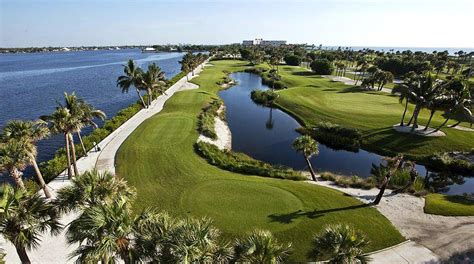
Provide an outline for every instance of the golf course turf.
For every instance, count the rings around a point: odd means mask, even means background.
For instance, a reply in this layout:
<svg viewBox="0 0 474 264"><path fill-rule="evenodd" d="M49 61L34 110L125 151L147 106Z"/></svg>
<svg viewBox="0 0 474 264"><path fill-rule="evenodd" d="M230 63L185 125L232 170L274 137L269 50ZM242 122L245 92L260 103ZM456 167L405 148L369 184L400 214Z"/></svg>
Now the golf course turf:
<svg viewBox="0 0 474 264"><path fill-rule="evenodd" d="M197 125L197 118L204 105L216 97L220 87L215 83L224 76L223 69L231 72L243 70L247 62L231 61L215 61L213 66L207 67L193 82L200 85L200 89L179 92L167 101L163 111L141 124L123 144L117 154L117 174L127 180L137 191L136 209L151 207L166 211L176 216L209 217L213 219L215 224L223 233L223 237L229 239L242 235L254 229L269 229L281 242L293 242L292 261L305 261L313 236L328 224L345 223L352 225L365 234L371 242L368 251L384 248L405 240L391 223L374 208L368 207L355 199L335 190L303 182L267 178L239 174L222 170L209 164L194 151L194 144L198 138Z"/></svg>
<svg viewBox="0 0 474 264"><path fill-rule="evenodd" d="M449 216L474 216L474 201L470 200L463 196L457 195L452 196L440 194L428 194L425 199L425 205L424 209L425 213L440 215Z"/></svg>
<svg viewBox="0 0 474 264"><path fill-rule="evenodd" d="M403 105L399 103L398 96L376 91L367 91L357 87L351 87L313 74L304 68L291 66L280 66L280 75L289 88L279 91L280 95L276 102L278 106L296 118L307 127L311 127L320 122L325 121L351 128L358 129L362 135L362 148L383 155L393 156L399 153L403 153L412 158L422 159L436 152L457 151L470 151L474 146L474 132L464 131L446 127L441 129L448 136L440 137L428 137L396 132L392 127L400 123L403 110ZM442 112L437 111L429 127L438 127L445 119L441 116ZM423 110L418 118L421 125L426 124L429 117L429 110ZM405 122L408 122L414 107L410 105ZM450 121L448 125L456 122Z"/></svg>

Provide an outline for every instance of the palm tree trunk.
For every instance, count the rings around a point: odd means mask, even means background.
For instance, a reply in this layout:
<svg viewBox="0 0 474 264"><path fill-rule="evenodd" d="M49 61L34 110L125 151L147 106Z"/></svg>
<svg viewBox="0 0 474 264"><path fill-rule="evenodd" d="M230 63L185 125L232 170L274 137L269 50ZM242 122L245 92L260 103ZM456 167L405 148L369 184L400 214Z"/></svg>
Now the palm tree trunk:
<svg viewBox="0 0 474 264"><path fill-rule="evenodd" d="M404 110L401 121L400 126L404 126L404 119L407 111L408 103L408 99L406 99L405 109Z"/></svg>
<svg viewBox="0 0 474 264"><path fill-rule="evenodd" d="M433 116L435 112L435 110L431 110L430 117L426 126L425 125L424 131L428 131L427 130L429 126Z"/></svg>
<svg viewBox="0 0 474 264"><path fill-rule="evenodd" d="M462 122L460 121L459 121L454 124L448 127L452 128L457 126Z"/></svg>
<svg viewBox="0 0 474 264"><path fill-rule="evenodd" d="M308 157L305 156L305 160L306 162L310 173L313 181L317 181L316 175L314 171L310 161Z"/></svg>
<svg viewBox="0 0 474 264"><path fill-rule="evenodd" d="M72 176L71 165L71 158L70 149L69 138L67 133L65 133L64 136L65 136L66 148L67 163L67 167L68 179L71 179L73 175Z"/></svg>
<svg viewBox="0 0 474 264"><path fill-rule="evenodd" d="M106 253L106 255L102 257L101 262L101 264L109 264L109 257Z"/></svg>
<svg viewBox="0 0 474 264"><path fill-rule="evenodd" d="M151 105L152 99L152 93L151 89L147 89L148 99L147 97L148 101L148 107L152 106Z"/></svg>
<svg viewBox="0 0 474 264"><path fill-rule="evenodd" d="M382 198L386 188L391 178L401 166L403 164L402 161L403 158L401 157L395 162L394 167L394 168L388 172L383 181L380 187L380 190L373 203L374 205L378 205L380 202Z"/></svg>
<svg viewBox="0 0 474 264"><path fill-rule="evenodd" d="M77 166L77 162L75 149L74 142L72 135L73 134L68 134L70 140L69 140L71 148L72 159L73 169L74 167L74 172L75 176L77 176L79 175Z"/></svg>
<svg viewBox="0 0 474 264"><path fill-rule="evenodd" d="M435 128L437 129L433 132L438 132L442 127L446 125L450 118L449 116L438 128Z"/></svg>
<svg viewBox="0 0 474 264"><path fill-rule="evenodd" d="M20 259L22 264L30 264L31 262L27 254L26 250L24 246L15 246L17 253Z"/></svg>
<svg viewBox="0 0 474 264"><path fill-rule="evenodd" d="M407 122L407 126L410 126L414 118L414 113L413 113L408 123Z"/></svg>
<svg viewBox="0 0 474 264"><path fill-rule="evenodd" d="M413 125L411 130L412 132L415 131L416 128L418 128L418 117L420 110L421 107L417 106L416 107L414 113Z"/></svg>
<svg viewBox="0 0 474 264"><path fill-rule="evenodd" d="M49 191L49 190L46 185L41 172L38 166L35 158L31 158L33 159L31 161L34 168L37 181L42 189L44 193L47 198L51 198L51 194Z"/></svg>
<svg viewBox="0 0 474 264"><path fill-rule="evenodd" d="M139 89L137 87L136 91L141 101L144 108L147 108L147 106L143 98L140 93Z"/></svg>
<svg viewBox="0 0 474 264"><path fill-rule="evenodd" d="M77 131L77 133L82 149L85 157L89 156L87 155L87 151L83 142L82 137L80 131Z"/></svg>
<svg viewBox="0 0 474 264"><path fill-rule="evenodd" d="M25 187L22 178L20 174L20 172L17 168L13 168L10 172L10 174L14 180L16 184L19 188L24 189Z"/></svg>

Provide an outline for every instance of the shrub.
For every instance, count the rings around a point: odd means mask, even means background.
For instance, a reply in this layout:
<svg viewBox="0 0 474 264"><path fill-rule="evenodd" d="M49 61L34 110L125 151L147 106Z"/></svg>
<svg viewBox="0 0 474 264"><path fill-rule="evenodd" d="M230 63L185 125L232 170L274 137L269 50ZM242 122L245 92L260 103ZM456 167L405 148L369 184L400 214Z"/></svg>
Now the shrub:
<svg viewBox="0 0 474 264"><path fill-rule="evenodd" d="M201 141L195 144L195 148L197 152L211 164L225 170L244 174L275 178L294 180L307 180L300 172L281 166L275 166L252 158L242 153L238 153L226 150L221 150L212 144L206 143Z"/></svg>
<svg viewBox="0 0 474 264"><path fill-rule="evenodd" d="M330 172L321 172L320 177L324 180L333 182L338 186L346 188L348 187L364 189L370 189L375 187L376 183L374 179L370 177L368 178L362 178L358 176L349 176L337 175Z"/></svg>
<svg viewBox="0 0 474 264"><path fill-rule="evenodd" d="M268 70L266 70L266 69L258 67L249 67L251 68L246 68L244 71L244 72L257 74L260 75Z"/></svg>
<svg viewBox="0 0 474 264"><path fill-rule="evenodd" d="M362 137L360 132L355 129L343 127L339 125L328 122L321 122L314 127L311 131L312 136L313 136L320 142L332 148L337 149L343 149L353 151L357 151L360 147L360 142Z"/></svg>
<svg viewBox="0 0 474 264"><path fill-rule="evenodd" d="M331 62L326 59L320 59L313 61L310 65L310 66L312 70L315 74L324 75L329 75L333 73L334 67Z"/></svg>
<svg viewBox="0 0 474 264"><path fill-rule="evenodd" d="M474 174L474 164L467 160L452 157L449 153L436 153L428 158L428 162L429 166L434 168L435 170L442 171L448 171L457 174L466 175L470 175Z"/></svg>
<svg viewBox="0 0 474 264"><path fill-rule="evenodd" d="M199 116L198 119L198 131L205 136L210 138L213 139L217 139L217 135L215 132L215 118L219 115L218 111L223 104L224 103L220 100L216 99L203 108L203 110Z"/></svg>
<svg viewBox="0 0 474 264"><path fill-rule="evenodd" d="M288 87L280 80L276 80L276 81L271 78L268 73L265 73L261 74L262 79L262 83L268 86L273 88L274 89L285 89Z"/></svg>
<svg viewBox="0 0 474 264"><path fill-rule="evenodd" d="M301 64L302 60L303 59L299 56L295 55L288 55L287 57L286 55L284 59L286 64L293 66L299 66Z"/></svg>
<svg viewBox="0 0 474 264"><path fill-rule="evenodd" d="M266 91L260 90L255 90L251 92L251 98L255 103L264 105L269 106L273 104L274 100L276 100L277 99L279 95L275 92L270 90L264 90Z"/></svg>

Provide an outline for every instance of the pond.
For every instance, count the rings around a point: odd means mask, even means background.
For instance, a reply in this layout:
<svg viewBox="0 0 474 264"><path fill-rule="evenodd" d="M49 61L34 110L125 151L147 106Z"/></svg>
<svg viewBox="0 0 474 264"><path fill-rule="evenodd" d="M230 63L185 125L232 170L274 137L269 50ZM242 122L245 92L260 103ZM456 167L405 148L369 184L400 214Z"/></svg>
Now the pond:
<svg viewBox="0 0 474 264"><path fill-rule="evenodd" d="M262 84L260 76L250 73L239 72L231 74L231 78L237 81L237 85L220 92L220 97L225 101L227 122L232 133L232 149L237 152L242 152L256 159L270 163L284 165L297 170L307 170L303 156L292 148L292 143L296 137L301 135L295 130L300 127L299 123L291 116L280 110L255 104L250 97L251 91L258 89L263 90L270 89ZM352 152L344 150L334 150L325 145L319 143L319 154L311 159L314 168L318 171L326 171L346 175L357 175L363 177L369 177L372 164L378 165L384 161L382 156L363 150ZM449 194L460 194L474 190L474 178L465 178L455 184L440 189L440 191ZM417 165L417 169L421 176L428 172L424 166Z"/></svg>

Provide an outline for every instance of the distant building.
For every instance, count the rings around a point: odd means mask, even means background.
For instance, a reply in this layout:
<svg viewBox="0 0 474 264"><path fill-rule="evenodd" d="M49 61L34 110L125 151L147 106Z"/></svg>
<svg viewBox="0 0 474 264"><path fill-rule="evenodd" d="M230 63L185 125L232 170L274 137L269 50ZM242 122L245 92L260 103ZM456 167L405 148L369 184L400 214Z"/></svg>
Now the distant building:
<svg viewBox="0 0 474 264"><path fill-rule="evenodd" d="M261 39L248 40L244 40L242 43L242 45L247 46L257 45L266 46L277 46L286 45L287 42L283 40L264 40L260 38Z"/></svg>
<svg viewBox="0 0 474 264"><path fill-rule="evenodd" d="M143 53L152 52L156 52L156 50L154 48L150 47L145 47L147 48L143 49L142 50Z"/></svg>

